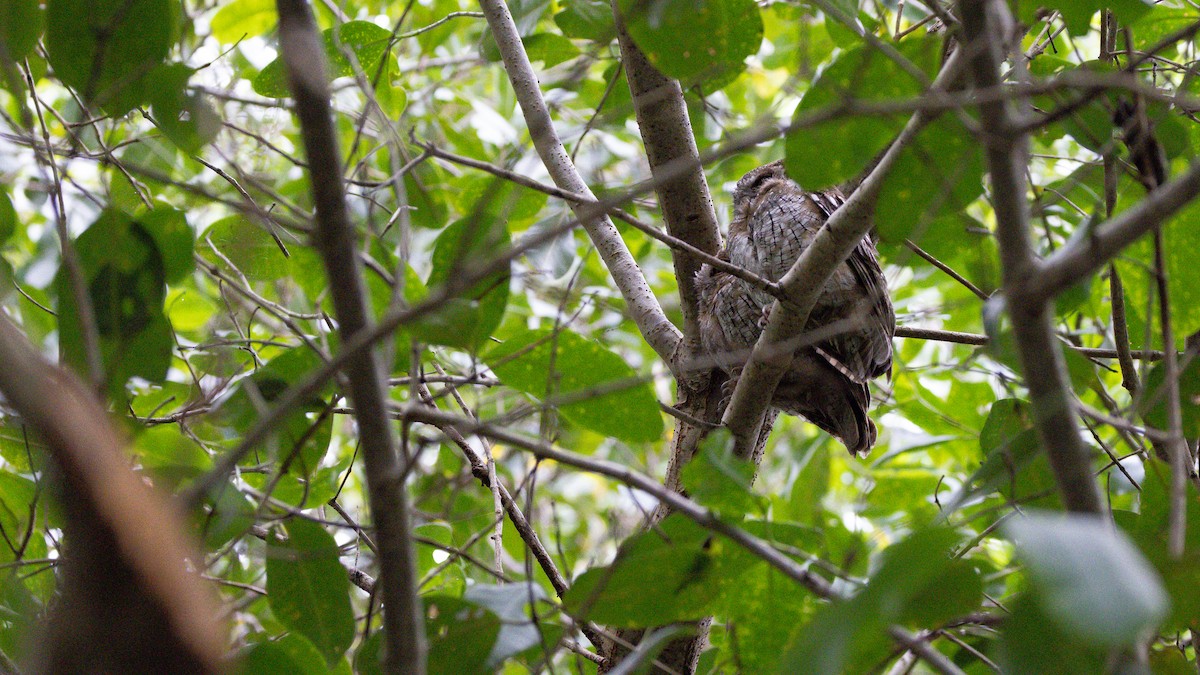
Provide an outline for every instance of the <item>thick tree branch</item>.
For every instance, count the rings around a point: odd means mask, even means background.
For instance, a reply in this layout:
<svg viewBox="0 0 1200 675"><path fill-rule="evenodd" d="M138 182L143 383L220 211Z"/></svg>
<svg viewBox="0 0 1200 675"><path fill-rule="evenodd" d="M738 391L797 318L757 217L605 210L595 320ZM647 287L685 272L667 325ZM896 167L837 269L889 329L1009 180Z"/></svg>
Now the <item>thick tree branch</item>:
<svg viewBox="0 0 1200 675"><path fill-rule="evenodd" d="M1099 513L1102 505L1086 447L1080 438L1063 356L1054 336L1049 296L1030 291L1042 283L1042 265L1032 249L1025 181L1028 136L1019 130L1020 120L1006 101L980 103L982 127L989 131L986 152L990 173L1007 305L1022 367L1035 412L1035 424L1067 506L1072 511ZM993 0L959 2L974 83L977 88L996 87L1013 21L1006 4Z"/></svg>
<svg viewBox="0 0 1200 675"><path fill-rule="evenodd" d="M617 0L611 1L622 58L643 143L654 180L660 208L669 234L710 254L716 254L720 244L717 220L707 182L704 175L681 86L678 81L664 75L654 68L626 31L617 6ZM694 281L702 263L695 256L672 250L684 322L684 335L690 340L698 340L697 299ZM664 177L662 168L681 158L694 163L695 169L678 176Z"/></svg>
<svg viewBox="0 0 1200 675"><path fill-rule="evenodd" d="M350 386L349 395L356 411L372 517L379 551L384 618L386 666L390 672L420 675L426 672L423 615L418 593L409 506L403 484L407 470L398 453L387 409L384 379L373 349L356 351L347 361L344 369ZM332 284L330 290L344 344L371 329L360 264L355 247L355 235L346 207L340 157L330 106L324 52L313 18L305 0L278 0L280 46L294 98L310 170L316 216L315 240Z"/></svg>
<svg viewBox="0 0 1200 675"><path fill-rule="evenodd" d="M834 212L779 284L789 301L776 301L769 321L744 368L723 419L735 439L735 452L742 457L751 457L761 432L766 412L778 383L791 364L796 337L802 333L812 308L823 290L826 281L870 230L875 204L886 176L902 151L925 125L934 119L937 113L918 110L867 177L863 179L843 205ZM947 63L932 86L935 91L943 90L956 79L961 57L956 53Z"/></svg>
<svg viewBox="0 0 1200 675"><path fill-rule="evenodd" d="M1055 296L1081 280L1101 269L1124 248L1151 231L1200 195L1200 161L1193 163L1184 174L1155 190L1134 206L1098 226L1087 236L1065 246L1049 257L1025 280L1029 287L1023 290L1029 297L1045 301Z"/></svg>
<svg viewBox="0 0 1200 675"><path fill-rule="evenodd" d="M62 600L50 616L48 634L41 640L29 672L148 672L165 669L174 672L217 672L223 670L225 635L216 603L198 577L188 571L187 560L201 560L183 533L189 531L180 512L149 488L130 469L123 442L94 394L69 373L48 363L8 319L0 312L0 392L47 444L55 461L67 518Z"/></svg>
<svg viewBox="0 0 1200 675"><path fill-rule="evenodd" d="M555 184L560 188L595 199L574 165L557 134L538 81L510 12L504 0L479 0L484 12L521 108L534 145ZM682 340L681 333L667 318L633 257L610 219L587 205L572 204L573 209L589 235L627 304L631 315L646 341L668 365L675 367L675 355Z"/></svg>
<svg viewBox="0 0 1200 675"><path fill-rule="evenodd" d="M677 380L677 402L686 417L677 421L671 444L670 468L666 485L678 491L678 471L695 453L695 446L709 423L716 422L717 408L708 404L717 384L704 376L712 367L692 360L699 349L698 298L694 279L704 261L721 270L731 265L714 257L721 243L715 214L680 83L657 70L628 34L616 0L610 1L622 57L639 128L664 221L671 237L687 246L671 248L680 300L687 348L679 356L686 376ZM673 639L659 656L669 667L680 672L694 672L706 639L711 620L700 620L688 635ZM621 642L645 641L640 631L621 630L620 639L610 642L605 653L613 663L624 650ZM668 513L668 508L659 508L648 527ZM670 169L682 163L693 167L681 173ZM685 421L687 416L697 420L699 425ZM734 276L743 277L744 270L737 271ZM777 293L777 285L768 282Z"/></svg>

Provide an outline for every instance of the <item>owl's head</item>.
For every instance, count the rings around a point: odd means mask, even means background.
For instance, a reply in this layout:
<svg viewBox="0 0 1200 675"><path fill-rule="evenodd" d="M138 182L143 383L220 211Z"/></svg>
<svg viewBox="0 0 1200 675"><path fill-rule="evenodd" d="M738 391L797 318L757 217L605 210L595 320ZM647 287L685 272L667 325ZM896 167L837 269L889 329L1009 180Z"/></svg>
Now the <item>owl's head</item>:
<svg viewBox="0 0 1200 675"><path fill-rule="evenodd" d="M786 175L782 159L756 168L748 172L737 182L733 195L734 217L736 221L748 217L758 199L772 189L781 185L786 185L792 183Z"/></svg>

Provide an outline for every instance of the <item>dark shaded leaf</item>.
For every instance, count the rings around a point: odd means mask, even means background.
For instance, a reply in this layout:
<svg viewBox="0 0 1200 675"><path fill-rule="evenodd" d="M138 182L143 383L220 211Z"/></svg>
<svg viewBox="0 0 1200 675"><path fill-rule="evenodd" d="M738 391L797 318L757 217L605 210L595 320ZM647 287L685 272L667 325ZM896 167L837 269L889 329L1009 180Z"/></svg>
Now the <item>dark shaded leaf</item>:
<svg viewBox="0 0 1200 675"><path fill-rule="evenodd" d="M167 55L177 36L178 5L166 0L50 0L47 4L47 26L45 42L48 59L58 78L81 94L84 99L98 104L109 114L119 116L144 102L151 74Z"/></svg>
<svg viewBox="0 0 1200 675"><path fill-rule="evenodd" d="M681 479L687 493L692 499L720 513L731 516L743 515L761 505L751 490L751 485L757 469L755 463L734 457L732 438L727 429L719 429L706 436L695 456L683 467Z"/></svg>
<svg viewBox="0 0 1200 675"><path fill-rule="evenodd" d="M510 262L466 289L461 289L438 310L422 318L407 329L416 337L430 343L474 350L490 337L502 320L510 292ZM481 268L492 264L496 254L508 248L510 238L504 220L487 211L456 221L444 230L434 245L432 270L426 285L432 290L450 284L457 284L463 274L477 275Z"/></svg>
<svg viewBox="0 0 1200 675"><path fill-rule="evenodd" d="M554 20L564 35L569 38L585 39L601 42L607 42L615 36L615 26L611 4L603 0L572 0L562 11L555 15Z"/></svg>
<svg viewBox="0 0 1200 675"><path fill-rule="evenodd" d="M43 12L38 0L0 0L0 44L7 52L7 56L18 63L33 49L42 33L44 22Z"/></svg>
<svg viewBox="0 0 1200 675"><path fill-rule="evenodd" d="M306 637L330 666L340 659L353 641L355 634L354 614L350 602L350 582L346 571L339 561L338 548L333 538L318 524L294 517L287 523L287 541L269 541L267 560L267 587L269 603L273 613L284 625Z"/></svg>
<svg viewBox="0 0 1200 675"><path fill-rule="evenodd" d="M426 613L426 631L429 638L428 672L432 675L467 675L493 672L486 666L501 629L501 619L491 611L477 604L456 597L440 596L428 596L423 599Z"/></svg>
<svg viewBox="0 0 1200 675"><path fill-rule="evenodd" d="M871 160L888 145L903 126L908 115L903 113L888 117L835 114L829 119L814 125L800 125L788 134L786 144L787 174L807 189L817 189L839 184L858 175ZM843 52L823 71L805 94L793 119L798 123L818 114L825 114L857 101L880 103L914 98L922 92L923 85L899 65L872 47L861 45ZM941 49L938 39L907 39L897 46L901 54L932 78L940 59ZM906 220L912 220L912 214L906 214Z"/></svg>

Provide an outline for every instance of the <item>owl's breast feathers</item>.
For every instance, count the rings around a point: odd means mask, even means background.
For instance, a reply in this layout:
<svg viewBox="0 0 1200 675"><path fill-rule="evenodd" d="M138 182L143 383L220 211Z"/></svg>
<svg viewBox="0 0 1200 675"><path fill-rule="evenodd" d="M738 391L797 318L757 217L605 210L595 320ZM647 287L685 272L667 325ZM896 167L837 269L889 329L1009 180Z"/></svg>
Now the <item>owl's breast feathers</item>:
<svg viewBox="0 0 1200 675"><path fill-rule="evenodd" d="M812 341L798 350L792 366L778 387L771 404L789 413L801 415L841 439L852 453L868 451L875 440L875 427L865 415L870 400L866 382L891 372L895 317L873 241L864 236L844 263L835 269L812 310L805 329ZM739 181L734 200L735 214L721 257L773 281L783 278L829 217L845 200L837 189L808 193L784 175L782 164L777 162L751 171ZM703 346L721 368L736 376L762 331L763 308L772 306L774 298L741 280L704 265L696 280L701 302L700 326Z"/></svg>

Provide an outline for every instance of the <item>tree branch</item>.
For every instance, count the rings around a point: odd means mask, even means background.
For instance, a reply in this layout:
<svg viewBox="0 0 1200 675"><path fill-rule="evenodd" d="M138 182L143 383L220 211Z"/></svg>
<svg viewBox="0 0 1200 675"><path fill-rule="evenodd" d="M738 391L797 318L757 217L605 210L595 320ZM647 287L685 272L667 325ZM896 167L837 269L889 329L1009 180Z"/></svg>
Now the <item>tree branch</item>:
<svg viewBox="0 0 1200 675"><path fill-rule="evenodd" d="M556 132L537 79L510 12L504 0L479 0L484 12L521 108L534 145L555 184L560 188L595 199L571 160ZM646 281L639 267L610 219L592 208L573 203L572 208L583 225L628 305L631 314L645 340L669 366L675 367L675 355L682 340L682 334L668 319Z"/></svg>
<svg viewBox="0 0 1200 675"><path fill-rule="evenodd" d="M659 73L633 41L624 26L616 0L611 1L622 58L643 143L654 180L660 208L670 235L714 255L720 246L717 218L700 160L680 82ZM673 249L673 258L684 323L684 336L690 340L698 340L696 277L702 263L694 256ZM664 177L662 168L681 158L694 164L695 169L677 176Z"/></svg>
<svg viewBox="0 0 1200 675"><path fill-rule="evenodd" d="M1200 194L1200 160L1193 163L1183 175L1155 190L1132 207L1098 226L1089 235L1063 247L1043 261L1027 280L1029 288L1023 290L1031 299L1048 300L1102 268L1123 249L1154 229L1158 225L1187 205Z"/></svg>
<svg viewBox="0 0 1200 675"><path fill-rule="evenodd" d="M61 500L66 508L66 550L62 580L63 597L51 613L46 636L42 638L29 672L67 672L88 671L133 672L166 669L177 672L219 672L225 669L225 633L214 598L187 566L187 560L203 560L184 534L188 529L181 514L130 471L124 443L93 393L69 373L48 363L4 314L0 312L0 392L46 443L59 471Z"/></svg>
<svg viewBox="0 0 1200 675"><path fill-rule="evenodd" d="M1102 508L1098 489L1092 474L1088 452L1080 438L1063 356L1054 338L1048 294L1031 291L1045 283L1041 265L1031 245L1025 179L1028 140L1008 101L980 103L981 125L989 131L986 152L990 173L1006 298L1021 363L1035 413L1035 424L1067 506L1072 511L1097 513ZM997 85L1012 22L1007 6L994 0L964 1L959 3L975 88L989 88Z"/></svg>
<svg viewBox="0 0 1200 675"><path fill-rule="evenodd" d="M330 109L325 58L314 20L305 0L277 0L280 46L301 127L311 179L316 215L315 241L332 284L330 290L344 344L359 335L369 333L371 327L360 264L355 247L355 235L346 207L340 155ZM356 410L371 511L379 552L384 618L386 668L391 672L422 675L426 669L423 617L417 585L409 506L403 484L408 467L400 460L387 410L383 375L373 351L367 348L354 353L346 362L345 371L349 384L349 395Z"/></svg>

